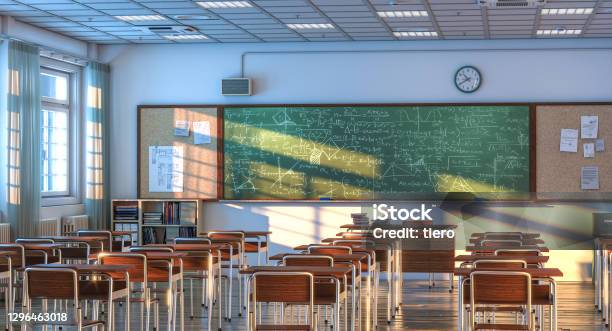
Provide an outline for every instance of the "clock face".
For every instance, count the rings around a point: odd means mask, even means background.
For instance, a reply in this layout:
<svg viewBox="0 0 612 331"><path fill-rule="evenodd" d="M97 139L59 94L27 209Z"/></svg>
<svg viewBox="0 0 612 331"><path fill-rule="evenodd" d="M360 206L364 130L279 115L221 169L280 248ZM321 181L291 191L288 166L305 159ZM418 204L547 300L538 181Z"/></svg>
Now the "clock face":
<svg viewBox="0 0 612 331"><path fill-rule="evenodd" d="M458 70L455 76L455 84L458 89L463 92L467 93L471 93L475 91L480 87L482 79L479 71L475 67L469 66L464 66Z"/></svg>

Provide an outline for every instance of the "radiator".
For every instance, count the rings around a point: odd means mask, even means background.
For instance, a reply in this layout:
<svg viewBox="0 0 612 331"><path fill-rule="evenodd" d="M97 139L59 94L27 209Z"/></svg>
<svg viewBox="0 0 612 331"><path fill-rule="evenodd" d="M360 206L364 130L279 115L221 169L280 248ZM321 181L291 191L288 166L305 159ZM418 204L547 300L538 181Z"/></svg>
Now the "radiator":
<svg viewBox="0 0 612 331"><path fill-rule="evenodd" d="M63 236L64 235L75 233L79 230L84 230L88 229L88 215L76 215L74 216L66 216L62 218L61 232Z"/></svg>
<svg viewBox="0 0 612 331"><path fill-rule="evenodd" d="M58 217L54 217L56 218L49 218L41 219L41 220L39 224L39 231L38 231L40 236L55 236L60 235L60 221Z"/></svg>
<svg viewBox="0 0 612 331"><path fill-rule="evenodd" d="M10 224L8 223L0 223L0 242L6 243L11 242L11 233Z"/></svg>

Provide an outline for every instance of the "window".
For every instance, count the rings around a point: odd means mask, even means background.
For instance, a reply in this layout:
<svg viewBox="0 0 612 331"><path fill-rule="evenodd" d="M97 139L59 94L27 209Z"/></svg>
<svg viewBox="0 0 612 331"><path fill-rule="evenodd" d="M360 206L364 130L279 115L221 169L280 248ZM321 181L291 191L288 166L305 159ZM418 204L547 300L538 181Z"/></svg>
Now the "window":
<svg viewBox="0 0 612 331"><path fill-rule="evenodd" d="M79 126L78 117L78 96L77 92L79 72L79 68L67 64L57 63L47 59L42 64L40 75L41 109L41 139L42 145L41 168L41 192L43 199L43 206L79 203L77 198L79 183L77 171L78 165L79 144L75 139L78 135Z"/></svg>

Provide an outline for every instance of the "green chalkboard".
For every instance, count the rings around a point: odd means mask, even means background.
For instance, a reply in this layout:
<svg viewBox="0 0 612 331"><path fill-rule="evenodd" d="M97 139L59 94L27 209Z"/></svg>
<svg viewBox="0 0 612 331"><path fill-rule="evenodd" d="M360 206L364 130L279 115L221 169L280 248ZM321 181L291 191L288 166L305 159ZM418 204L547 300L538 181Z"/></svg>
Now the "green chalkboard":
<svg viewBox="0 0 612 331"><path fill-rule="evenodd" d="M245 107L224 109L224 199L277 199L284 200L315 199L358 200L411 198L417 193L454 192L530 192L530 118L528 106L397 106Z"/></svg>

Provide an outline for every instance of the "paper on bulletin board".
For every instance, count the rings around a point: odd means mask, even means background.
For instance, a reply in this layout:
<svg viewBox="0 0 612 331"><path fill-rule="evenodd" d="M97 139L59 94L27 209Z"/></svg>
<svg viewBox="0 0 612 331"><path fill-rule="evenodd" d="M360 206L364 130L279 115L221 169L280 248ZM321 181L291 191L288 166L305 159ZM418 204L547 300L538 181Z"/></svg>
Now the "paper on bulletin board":
<svg viewBox="0 0 612 331"><path fill-rule="evenodd" d="M198 145L201 144L211 144L211 136L210 121L197 121L193 122L194 140L194 144Z"/></svg>
<svg viewBox="0 0 612 331"><path fill-rule="evenodd" d="M584 139L593 139L597 138L598 132L598 116L581 116L581 138Z"/></svg>
<svg viewBox="0 0 612 331"><path fill-rule="evenodd" d="M586 166L581 168L581 190L599 190L599 168L596 166Z"/></svg>
<svg viewBox="0 0 612 331"><path fill-rule="evenodd" d="M149 146L149 192L183 192L183 165L184 155L182 146Z"/></svg>
<svg viewBox="0 0 612 331"><path fill-rule="evenodd" d="M595 142L595 151L598 152L604 152L605 150L605 146L604 139L597 139Z"/></svg>
<svg viewBox="0 0 612 331"><path fill-rule="evenodd" d="M186 137L189 136L189 121L185 120L177 120L175 121L174 134L176 136L182 136Z"/></svg>
<svg viewBox="0 0 612 331"><path fill-rule="evenodd" d="M583 144L583 154L584 158L594 158L595 156L595 144L593 143L587 143Z"/></svg>
<svg viewBox="0 0 612 331"><path fill-rule="evenodd" d="M560 148L560 152L577 152L578 146L578 129L561 129Z"/></svg>

